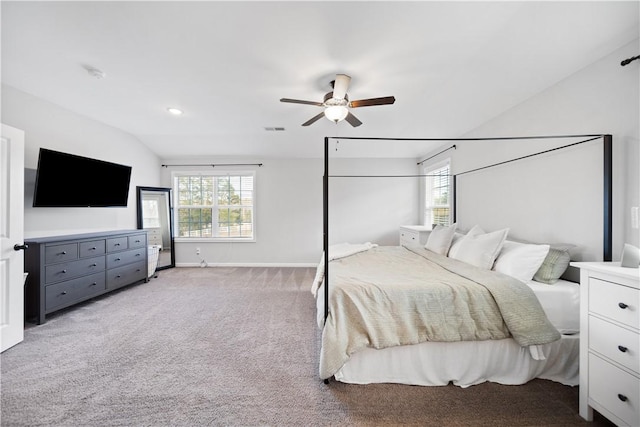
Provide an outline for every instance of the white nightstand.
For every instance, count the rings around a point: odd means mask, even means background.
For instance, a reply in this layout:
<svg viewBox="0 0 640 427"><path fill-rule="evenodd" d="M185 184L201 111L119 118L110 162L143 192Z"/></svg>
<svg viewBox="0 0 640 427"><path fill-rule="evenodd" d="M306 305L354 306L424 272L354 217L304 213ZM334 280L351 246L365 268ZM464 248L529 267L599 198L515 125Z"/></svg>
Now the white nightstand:
<svg viewBox="0 0 640 427"><path fill-rule="evenodd" d="M400 226L399 232L400 240L400 246L407 244L416 244L425 245L427 241L431 228L426 226L412 225L408 225L404 226Z"/></svg>
<svg viewBox="0 0 640 427"><path fill-rule="evenodd" d="M581 293L580 312L580 415L588 421L592 421L594 409L618 425L627 426L640 426L640 270L620 267L619 263L605 262L576 262L570 264L580 269L580 289Z"/></svg>

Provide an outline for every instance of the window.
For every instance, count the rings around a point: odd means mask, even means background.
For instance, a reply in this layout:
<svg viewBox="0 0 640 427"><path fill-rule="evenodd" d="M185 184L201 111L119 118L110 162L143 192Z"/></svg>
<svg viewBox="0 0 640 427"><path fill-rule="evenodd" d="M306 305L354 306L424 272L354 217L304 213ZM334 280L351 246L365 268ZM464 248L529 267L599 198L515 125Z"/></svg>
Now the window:
<svg viewBox="0 0 640 427"><path fill-rule="evenodd" d="M158 200L156 199L142 199L143 224L143 228L157 228L161 226L160 221L160 216Z"/></svg>
<svg viewBox="0 0 640 427"><path fill-rule="evenodd" d="M177 238L201 238L240 241L254 241L255 232L254 221L254 202L255 198L254 185L255 173L229 174L203 174L174 174L174 190L177 208L176 221Z"/></svg>
<svg viewBox="0 0 640 427"><path fill-rule="evenodd" d="M425 202L424 225L449 225L451 217L450 182L450 163L448 159L446 162L425 167L426 182L425 189Z"/></svg>

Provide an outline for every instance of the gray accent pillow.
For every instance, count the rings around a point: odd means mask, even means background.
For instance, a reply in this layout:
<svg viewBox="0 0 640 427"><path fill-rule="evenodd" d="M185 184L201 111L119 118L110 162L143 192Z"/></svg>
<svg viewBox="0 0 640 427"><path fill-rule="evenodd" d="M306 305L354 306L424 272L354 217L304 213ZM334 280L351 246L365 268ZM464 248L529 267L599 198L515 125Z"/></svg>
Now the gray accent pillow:
<svg viewBox="0 0 640 427"><path fill-rule="evenodd" d="M532 280L547 284L553 284L557 282L564 273L568 267L570 262L570 255L569 250L574 246L570 245L554 245L552 244L547 255L542 264L534 276Z"/></svg>

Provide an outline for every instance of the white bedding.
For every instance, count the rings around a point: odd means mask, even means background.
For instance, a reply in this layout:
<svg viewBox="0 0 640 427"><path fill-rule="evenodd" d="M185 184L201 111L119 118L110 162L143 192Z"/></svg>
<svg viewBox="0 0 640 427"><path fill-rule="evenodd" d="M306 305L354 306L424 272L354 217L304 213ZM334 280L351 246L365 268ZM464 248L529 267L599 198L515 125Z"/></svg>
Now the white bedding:
<svg viewBox="0 0 640 427"><path fill-rule="evenodd" d="M564 280L560 280L552 285L531 281L527 284L534 292L541 304L549 320L561 334L574 334L579 332L580 293L579 284Z"/></svg>
<svg viewBox="0 0 640 427"><path fill-rule="evenodd" d="M487 381L509 384L522 384L534 378L543 378L569 385L578 385L579 327L579 284L561 281L553 285L532 282L526 284L533 290L550 322L563 334L562 339L539 347L545 357L533 358L528 349L520 346L512 338L484 341L432 342L379 349L367 348L352 354L350 358L334 376L338 381L361 384L387 382L418 385L445 385L450 382L463 387ZM317 301L318 315L323 311L323 298L319 297Z"/></svg>
<svg viewBox="0 0 640 427"><path fill-rule="evenodd" d="M336 380L347 383L359 384L380 383L391 383L426 386L435 386L446 385L450 382L462 388L488 381L508 385L521 385L535 378L548 379L565 385L576 386L579 382L579 335L575 335L563 335L560 340L542 346L546 356L546 360L536 360L531 357L528 350L520 346L511 338L491 341L427 342L414 345L393 347L379 350L368 348L354 354L334 376Z"/></svg>
<svg viewBox="0 0 640 427"><path fill-rule="evenodd" d="M523 384L535 378L545 379L576 387L579 383L579 284L562 280L553 285L543 284L534 281L527 283L535 293L550 321L563 335L561 340L541 346L547 359L536 360L530 356L529 352L511 339L487 341L469 341L445 343L439 342L428 342L415 345L396 347L378 350L369 348L354 354L334 376L335 380L351 384L392 383L426 386L446 385L450 382L458 386L466 387L487 381L510 385Z"/></svg>

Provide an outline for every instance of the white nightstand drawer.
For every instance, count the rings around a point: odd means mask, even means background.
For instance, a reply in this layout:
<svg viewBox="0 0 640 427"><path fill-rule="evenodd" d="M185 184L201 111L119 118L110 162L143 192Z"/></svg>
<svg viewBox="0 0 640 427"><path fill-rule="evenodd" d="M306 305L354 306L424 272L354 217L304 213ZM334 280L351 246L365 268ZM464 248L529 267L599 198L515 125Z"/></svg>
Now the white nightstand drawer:
<svg viewBox="0 0 640 427"><path fill-rule="evenodd" d="M598 403L630 426L636 426L640 425L640 380L632 375L627 373L594 355L590 353L589 358L589 398Z"/></svg>
<svg viewBox="0 0 640 427"><path fill-rule="evenodd" d="M400 241L400 245L425 245L429 235L430 229L425 226L401 226L399 232Z"/></svg>
<svg viewBox="0 0 640 427"><path fill-rule="evenodd" d="M591 316L589 318L589 348L622 365L640 374L640 338L639 334L615 325L604 320Z"/></svg>
<svg viewBox="0 0 640 427"><path fill-rule="evenodd" d="M637 329L640 321L639 310L640 292L636 289L618 285L591 277L589 280L589 311L609 318L629 326Z"/></svg>
<svg viewBox="0 0 640 427"><path fill-rule="evenodd" d="M420 243L420 233L416 231L408 230L401 230L400 233L400 239L401 243L418 244Z"/></svg>

